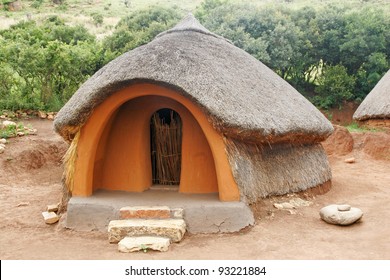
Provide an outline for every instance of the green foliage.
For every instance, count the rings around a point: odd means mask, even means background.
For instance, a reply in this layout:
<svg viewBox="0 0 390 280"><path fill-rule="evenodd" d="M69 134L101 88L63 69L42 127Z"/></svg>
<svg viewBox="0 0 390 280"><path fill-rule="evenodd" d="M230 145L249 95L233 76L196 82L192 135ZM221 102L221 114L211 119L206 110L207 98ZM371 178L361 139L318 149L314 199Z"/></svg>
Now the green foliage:
<svg viewBox="0 0 390 280"><path fill-rule="evenodd" d="M354 88L355 83L355 79L353 76L349 76L345 67L341 65L334 66L328 66L324 68L323 73L319 79L319 84L316 90L317 95L313 98L314 103L318 106L322 108L326 109L337 106L341 106L344 101L352 99L353 95L352 92Z"/></svg>
<svg viewBox="0 0 390 280"><path fill-rule="evenodd" d="M389 66L390 38L390 20L382 10L368 4L363 7L353 7L346 5L330 5L319 7L307 6L297 9L288 8L285 4L259 7L242 3L237 5L235 1L205 0L197 10L196 14L203 24L212 31L229 39L237 46L245 50L264 63L304 94L311 97L314 91L318 93L314 99L316 104L323 107L341 106L344 100L362 100L387 70ZM328 96L326 88L332 80L336 83Z"/></svg>
<svg viewBox="0 0 390 280"><path fill-rule="evenodd" d="M73 27L67 26L56 17L51 17L41 25L33 21L22 22L0 33L0 108L7 109L43 109L53 111L58 111L84 81L102 66L107 61L105 57L106 52L98 45L93 36L89 34L85 28L79 26Z"/></svg>
<svg viewBox="0 0 390 280"><path fill-rule="evenodd" d="M362 126L361 127L358 123L354 122L345 127L347 128L349 132L380 132L385 130L378 128L374 128Z"/></svg>
<svg viewBox="0 0 390 280"><path fill-rule="evenodd" d="M355 99L359 101L362 101L369 91L370 92L373 88L379 81L389 68L389 64L384 53L371 53L368 57L364 63L361 66L357 72L356 76L357 80L357 84L356 89L354 93Z"/></svg>
<svg viewBox="0 0 390 280"><path fill-rule="evenodd" d="M386 10L368 0L359 6L340 3L314 6L310 1L278 1L269 6L259 2L228 0L204 0L194 12L195 16L211 31L230 39L234 45L243 49L267 65L301 92L323 108L339 107L347 100L361 101L389 69L390 61L390 19L386 14ZM70 26L57 16L51 16L40 24L33 21L25 21L0 32L0 108L16 109L21 108L44 109L54 111L62 106L84 81L107 62L121 54L149 42L158 34L170 28L184 16L178 7L152 7L134 10L138 2L132 0L128 15L120 20L112 34L106 37L100 42L82 26ZM90 14L96 27L104 24L104 16L107 12L95 9ZM124 8L123 2L117 3L102 3L106 10L114 13L117 4ZM66 8L69 1L51 0L56 4L54 10ZM40 6L44 0L33 0L32 5ZM299 2L299 6L290 4L285 2ZM0 0L6 2L11 0Z"/></svg>
<svg viewBox="0 0 390 280"><path fill-rule="evenodd" d="M31 5L32 7L37 9L41 7L44 1L45 0L34 0Z"/></svg>
<svg viewBox="0 0 390 280"><path fill-rule="evenodd" d="M90 16L92 16L93 21L96 26L101 26L103 24L104 18L102 14L96 13L94 13Z"/></svg>
<svg viewBox="0 0 390 280"><path fill-rule="evenodd" d="M31 130L29 127L26 127L22 124L24 123L18 123L15 125L9 125L4 127L0 127L0 138L4 138L6 139L19 136L18 135L18 133L22 135L30 134Z"/></svg>
<svg viewBox="0 0 390 280"><path fill-rule="evenodd" d="M115 29L114 33L106 38L104 41L104 47L114 53L118 55L147 43L153 39L158 34L168 29L178 22L183 16L177 12L177 9L171 8L163 8L155 6L147 9L131 13L130 15L120 20Z"/></svg>

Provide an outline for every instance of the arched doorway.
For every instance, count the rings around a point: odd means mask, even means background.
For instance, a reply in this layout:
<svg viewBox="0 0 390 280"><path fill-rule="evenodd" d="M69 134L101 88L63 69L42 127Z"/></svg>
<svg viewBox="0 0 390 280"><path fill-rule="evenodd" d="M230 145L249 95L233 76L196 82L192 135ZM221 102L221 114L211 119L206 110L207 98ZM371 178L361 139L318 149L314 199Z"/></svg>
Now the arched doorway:
<svg viewBox="0 0 390 280"><path fill-rule="evenodd" d="M150 135L152 171L152 181L153 185L176 186L180 185L182 147L182 120L178 113L171 109L165 108L157 111L152 115L150 122Z"/></svg>

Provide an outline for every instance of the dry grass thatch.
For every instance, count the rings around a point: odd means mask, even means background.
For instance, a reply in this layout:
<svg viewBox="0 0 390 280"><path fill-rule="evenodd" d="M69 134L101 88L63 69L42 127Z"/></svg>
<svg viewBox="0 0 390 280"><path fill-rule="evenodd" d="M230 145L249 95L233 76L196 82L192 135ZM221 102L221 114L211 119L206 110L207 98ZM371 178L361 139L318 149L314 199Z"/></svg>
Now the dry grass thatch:
<svg viewBox="0 0 390 280"><path fill-rule="evenodd" d="M68 189L71 193L73 190L73 181L75 168L75 164L77 157L77 147L80 134L80 131L78 131L70 145L65 155L63 160L65 167L64 175L66 186L68 186Z"/></svg>
<svg viewBox="0 0 390 280"><path fill-rule="evenodd" d="M244 51L236 47L221 37L213 34L200 24L193 16L189 15L175 27L157 36L152 42L126 53L109 63L84 83L57 115L54 123L56 131L66 139L72 139L73 127L79 127L84 124L96 106L120 89L136 83L151 83L173 88L203 109L216 129L227 136L254 142L267 142L271 134L271 141L275 143L282 139L298 140L303 134L308 143L322 141L330 135L333 129L329 121L307 100L285 81L265 65Z"/></svg>
<svg viewBox="0 0 390 280"><path fill-rule="evenodd" d="M321 144L305 145L296 146L287 144L263 145L246 143L232 139L226 139L227 152L234 177L240 189L242 199L250 203L256 202L260 198L272 195L281 195L292 192L297 192L306 190L310 188L319 186L331 180L331 171L326 154Z"/></svg>
<svg viewBox="0 0 390 280"><path fill-rule="evenodd" d="M390 119L390 69L382 78L378 83L363 101L356 111L353 116L354 120L363 121L371 119Z"/></svg>

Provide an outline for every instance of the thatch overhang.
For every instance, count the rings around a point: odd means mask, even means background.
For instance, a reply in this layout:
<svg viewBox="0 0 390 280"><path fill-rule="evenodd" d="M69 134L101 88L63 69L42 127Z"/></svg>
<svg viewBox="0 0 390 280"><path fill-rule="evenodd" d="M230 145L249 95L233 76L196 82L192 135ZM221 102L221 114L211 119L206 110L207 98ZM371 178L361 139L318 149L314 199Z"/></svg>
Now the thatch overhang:
<svg viewBox="0 0 390 280"><path fill-rule="evenodd" d="M390 69L377 84L367 96L360 105L356 111L353 116L354 119L360 121L364 121L372 119L390 119Z"/></svg>
<svg viewBox="0 0 390 280"><path fill-rule="evenodd" d="M189 15L174 28L162 33L149 43L126 53L107 64L82 85L57 115L54 123L55 129L64 139L70 141L78 130L87 120L95 108L107 98L119 90L136 83L152 83L172 88L199 106L208 117L213 126L221 133L229 137L255 143L272 143L283 142L316 143L325 139L332 133L333 128L329 121L307 100L290 85L265 65L244 51L234 46L227 40L210 32L197 21L193 16Z"/></svg>

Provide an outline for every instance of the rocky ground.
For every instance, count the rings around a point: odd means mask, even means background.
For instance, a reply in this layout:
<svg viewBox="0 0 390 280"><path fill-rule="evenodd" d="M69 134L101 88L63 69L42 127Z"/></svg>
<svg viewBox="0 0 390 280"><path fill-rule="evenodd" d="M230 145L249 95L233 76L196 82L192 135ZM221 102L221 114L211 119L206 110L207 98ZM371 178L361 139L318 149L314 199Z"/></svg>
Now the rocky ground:
<svg viewBox="0 0 390 280"><path fill-rule="evenodd" d="M324 145L328 153L333 175L332 189L324 195L296 194L265 199L258 203L254 208L258 217L255 226L235 234L199 235L186 235L180 243L171 245L168 252L160 252L118 253L116 244L109 244L107 234L96 232L77 232L63 228L64 215L55 225L46 225L41 213L46 210L47 205L57 203L61 197L61 179L62 175L61 158L68 146L52 130L52 121L45 119L22 120L37 130L36 134L12 138L5 144L5 148L0 157L0 259L247 259L390 259L390 220L388 220L390 195L390 132L380 132L349 133L340 126L335 133ZM360 208L365 214L358 223L344 227L327 224L319 218L319 209L333 203L348 204ZM279 206L283 203L302 200L306 202L290 210ZM348 158L352 163L344 162Z"/></svg>

